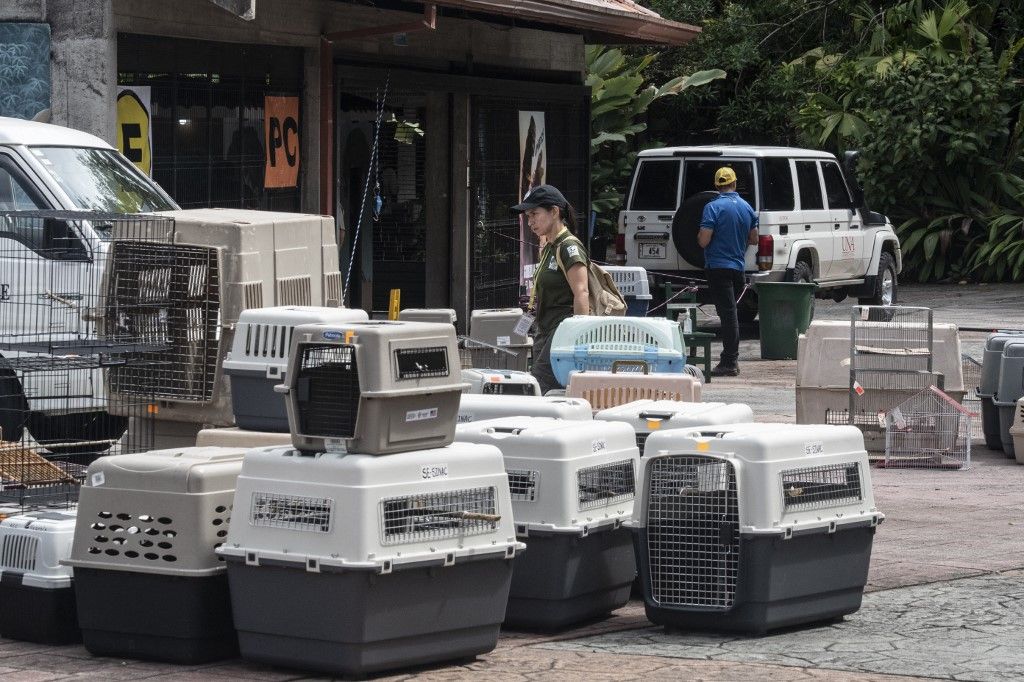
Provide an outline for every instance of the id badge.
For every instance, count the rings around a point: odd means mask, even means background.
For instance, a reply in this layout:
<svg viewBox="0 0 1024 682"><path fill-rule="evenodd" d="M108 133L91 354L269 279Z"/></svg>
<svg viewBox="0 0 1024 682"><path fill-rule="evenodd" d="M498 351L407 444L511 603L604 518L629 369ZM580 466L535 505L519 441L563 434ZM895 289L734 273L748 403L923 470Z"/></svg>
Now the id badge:
<svg viewBox="0 0 1024 682"><path fill-rule="evenodd" d="M513 330L514 334L518 336L528 336L529 332L532 327L535 320L535 316L529 313L524 313L519 319Z"/></svg>

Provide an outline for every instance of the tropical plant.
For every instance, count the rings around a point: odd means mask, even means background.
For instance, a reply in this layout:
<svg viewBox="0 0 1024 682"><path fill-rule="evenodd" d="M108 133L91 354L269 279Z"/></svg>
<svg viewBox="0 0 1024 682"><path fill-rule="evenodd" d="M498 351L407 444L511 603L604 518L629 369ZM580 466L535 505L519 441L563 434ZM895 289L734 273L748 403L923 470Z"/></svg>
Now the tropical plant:
<svg viewBox="0 0 1024 682"><path fill-rule="evenodd" d="M598 216L598 232L609 235L616 231L615 215L621 207L626 184L637 155L637 136L647 130L645 116L652 102L725 77L725 72L720 69L705 70L672 79L660 86L646 84L644 73L654 59L654 55L631 57L619 50L600 46L589 46L587 50L588 75L586 83L592 90L591 121L592 128L591 151L592 209Z"/></svg>

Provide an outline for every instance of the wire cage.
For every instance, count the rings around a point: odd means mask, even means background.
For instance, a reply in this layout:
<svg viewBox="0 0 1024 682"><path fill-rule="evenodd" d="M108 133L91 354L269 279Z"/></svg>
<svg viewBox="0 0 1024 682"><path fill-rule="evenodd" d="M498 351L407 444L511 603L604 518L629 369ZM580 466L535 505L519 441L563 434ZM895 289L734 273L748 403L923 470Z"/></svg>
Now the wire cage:
<svg viewBox="0 0 1024 682"><path fill-rule="evenodd" d="M965 392L961 404L972 413L981 414L981 397L979 393L981 378L982 363L967 354L961 354L962 373ZM981 419L972 420L972 438L984 438L984 432Z"/></svg>
<svg viewBox="0 0 1024 682"><path fill-rule="evenodd" d="M0 501L27 507L73 503L89 463L99 456L111 453L142 451L151 448L150 408L152 395L110 396L109 378L112 372L154 363L146 355L166 353L166 347L138 333L114 335L104 321L110 302L106 282L123 267L113 256L126 243L138 244L145 255L165 244L173 229L173 220L152 216L69 211L0 212Z"/></svg>
<svg viewBox="0 0 1024 682"><path fill-rule="evenodd" d="M896 468L933 468L970 469L972 434L972 424L976 415L935 386L930 386L886 412L882 418L886 431L885 466Z"/></svg>

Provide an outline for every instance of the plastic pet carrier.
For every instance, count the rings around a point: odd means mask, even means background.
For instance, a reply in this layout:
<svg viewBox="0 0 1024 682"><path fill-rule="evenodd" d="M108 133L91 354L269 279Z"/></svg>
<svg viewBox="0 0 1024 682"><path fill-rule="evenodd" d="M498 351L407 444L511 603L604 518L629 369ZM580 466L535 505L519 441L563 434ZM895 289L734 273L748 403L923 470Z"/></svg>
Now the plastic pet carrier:
<svg viewBox="0 0 1024 682"><path fill-rule="evenodd" d="M525 546L516 540L508 483L499 450L487 446L458 444L387 457L332 453L310 456L288 447L247 453L235 498L236 511L244 521L232 525L227 543L217 551L227 561L235 619L242 657L259 662L338 675L355 675L478 655L495 648L512 578L512 560Z"/></svg>
<svg viewBox="0 0 1024 682"><path fill-rule="evenodd" d="M867 455L860 430L850 426L761 424L748 424L662 431L649 436L646 455L641 461L640 490L631 529L636 533L636 547L647 617L655 624L690 630L721 630L762 634L770 630L841 617L859 610L867 577L874 532L884 517L874 506Z"/></svg>
<svg viewBox="0 0 1024 682"><path fill-rule="evenodd" d="M7 517L0 524L0 637L46 644L67 644L80 641L81 637L76 616L72 568L60 565L62 560L69 558L75 529L76 512L72 509L52 509L29 512Z"/></svg>
<svg viewBox="0 0 1024 682"><path fill-rule="evenodd" d="M507 370L473 369L462 369L462 380L469 385L467 393L489 395L531 396L540 396L540 387L536 379L530 373Z"/></svg>
<svg viewBox="0 0 1024 682"><path fill-rule="evenodd" d="M446 445L453 441L460 395L467 386L462 382L454 327L445 325L411 322L370 322L341 325L306 325L296 329L286 383L276 389L286 393L294 446L300 450L313 452L342 451L364 454L385 454Z"/></svg>
<svg viewBox="0 0 1024 682"><path fill-rule="evenodd" d="M639 361L645 364L636 366L658 373L683 373L686 362L685 350L678 323L666 319L583 316L574 316L563 321L556 330L551 341L551 362L555 377L563 386L567 386L571 371L610 371L618 361Z"/></svg>
<svg viewBox="0 0 1024 682"><path fill-rule="evenodd" d="M292 438L290 432L266 432L242 430L236 427L201 429L197 435L195 445L199 447L223 447L248 448L286 446L292 444Z"/></svg>
<svg viewBox="0 0 1024 682"><path fill-rule="evenodd" d="M421 322L447 324L455 325L457 321L457 315L455 309L418 309L408 308L400 311L398 321Z"/></svg>
<svg viewBox="0 0 1024 682"><path fill-rule="evenodd" d="M224 372L230 378L232 407L235 424L244 430L289 432L285 399L274 391L274 386L284 382L294 328L300 325L315 323L343 324L368 321L366 311L354 309L301 306L282 306L278 307L246 310L240 314L230 351L223 364Z"/></svg>
<svg viewBox="0 0 1024 682"><path fill-rule="evenodd" d="M1015 457L1015 443L1009 431L1013 424L1017 401L1024 396L1024 340L1007 342L1003 348L996 392L991 398L993 406L998 413L999 435L1003 451L1007 457Z"/></svg>
<svg viewBox="0 0 1024 682"><path fill-rule="evenodd" d="M561 419L591 421L593 412L591 405L585 400L561 397L515 396L504 395L490 396L479 394L462 394L458 414L458 423L466 423L513 416L542 417Z"/></svg>
<svg viewBox="0 0 1024 682"><path fill-rule="evenodd" d="M1004 346L1011 342L1024 341L1024 334L1017 332L997 332L988 336L984 349L981 373L977 390L977 394L980 401L982 428L986 445L991 450L1003 450L1002 439L1000 432L999 411L993 404L992 400L998 389L1003 351Z"/></svg>
<svg viewBox="0 0 1024 682"><path fill-rule="evenodd" d="M642 457L645 453L644 448L649 435L657 431L713 425L754 422L753 412L748 405L742 404L684 402L668 400L638 400L620 406L599 411L594 416L594 420L625 422L632 426L636 434L636 441Z"/></svg>
<svg viewBox="0 0 1024 682"><path fill-rule="evenodd" d="M627 305L626 315L632 317L646 317L652 298L647 271L644 267L624 266L604 266L603 269L611 276Z"/></svg>
<svg viewBox="0 0 1024 682"><path fill-rule="evenodd" d="M532 342L527 333L517 335L516 327L523 315L522 309L517 308L472 310L468 337L463 344L470 355L470 368L490 368L528 371L530 353Z"/></svg>
<svg viewBox="0 0 1024 682"><path fill-rule="evenodd" d="M544 418L513 417L459 425L456 436L457 442L496 445L502 452L510 486L517 535L528 544L526 553L516 561L505 624L513 627L555 629L610 612L627 603L636 571L631 535L621 524L632 516L638 455L632 428L620 423L567 421Z"/></svg>
<svg viewBox="0 0 1024 682"><path fill-rule="evenodd" d="M629 361L614 362L610 372L594 371L575 372L570 375L566 396L586 399L597 410L613 408L640 400L662 400L686 402L697 402L701 401L702 383L690 373L648 373L644 365L641 372L624 372L619 369L635 364Z"/></svg>
<svg viewBox="0 0 1024 682"><path fill-rule="evenodd" d="M107 303L102 325L111 338L127 335L146 345L166 348L142 355L148 364L132 363L109 370L111 396L135 396L158 405L155 420L229 426L234 424L229 382L224 379L223 362L233 342L234 328L243 310L275 306L340 306L342 289L335 221L329 216L251 210L214 208L161 212L156 215L173 218L173 232L162 236L164 244L126 240L116 241L106 279Z"/></svg>
<svg viewBox="0 0 1024 682"><path fill-rule="evenodd" d="M235 485L245 450L229 448L188 448L100 458L90 466L81 494L71 558L66 564L73 566L78 616L86 649L92 654L190 664L237 656L237 642L232 621L225 564L213 552L227 537Z"/></svg>
<svg viewBox="0 0 1024 682"><path fill-rule="evenodd" d="M1014 442L1014 448L1015 458L1018 464L1024 464L1024 398L1020 398L1017 402L1014 414L1014 420L1009 432Z"/></svg>

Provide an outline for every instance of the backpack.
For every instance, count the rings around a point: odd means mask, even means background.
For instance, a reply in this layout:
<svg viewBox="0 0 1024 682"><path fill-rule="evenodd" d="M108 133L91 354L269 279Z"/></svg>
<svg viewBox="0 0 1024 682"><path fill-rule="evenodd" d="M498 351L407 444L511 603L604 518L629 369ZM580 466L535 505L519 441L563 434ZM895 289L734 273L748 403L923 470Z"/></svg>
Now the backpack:
<svg viewBox="0 0 1024 682"><path fill-rule="evenodd" d="M627 308L625 301L610 274L591 260L588 254L588 285L591 314L595 316L624 316ZM556 260L564 276L567 274L560 257L560 250L556 248L555 253ZM577 243L584 251L582 243L574 237L568 238Z"/></svg>

